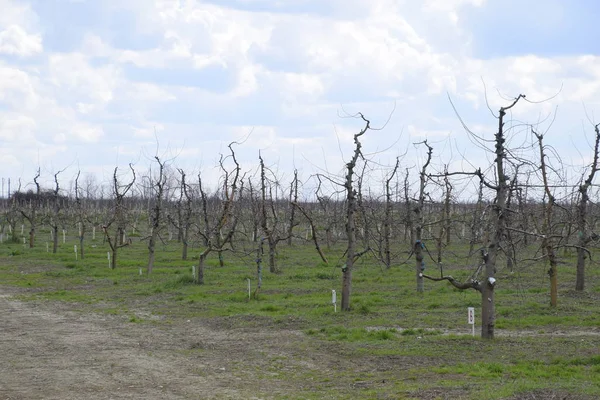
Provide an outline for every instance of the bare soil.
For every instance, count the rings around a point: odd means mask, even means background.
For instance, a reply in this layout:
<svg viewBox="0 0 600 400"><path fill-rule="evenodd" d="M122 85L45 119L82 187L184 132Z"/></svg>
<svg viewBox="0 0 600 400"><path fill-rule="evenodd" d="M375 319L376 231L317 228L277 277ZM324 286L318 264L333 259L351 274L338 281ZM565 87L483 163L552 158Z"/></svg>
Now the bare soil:
<svg viewBox="0 0 600 400"><path fill-rule="evenodd" d="M425 357L359 355L338 343L319 340L293 328L295 324L273 327L268 319L249 321L244 317L209 319L188 319L175 316L156 316L140 308L132 322L130 315L115 315L81 309L77 303L19 301L14 297L20 289L0 286L0 400L20 399L241 399L322 398L327 399L372 398L374 392L379 399L469 399L469 389L425 389L399 394L393 382L413 379L405 373L412 368L432 366L437 360ZM550 391L536 391L521 399L590 399L586 397ZM559 335L565 332L552 332Z"/></svg>
<svg viewBox="0 0 600 400"><path fill-rule="evenodd" d="M148 318L142 323L131 322L129 317L99 313L80 312L76 304L60 302L20 302L12 297L13 288L0 288L0 399L241 399L300 398L327 386L340 385L340 398L361 397L356 391L373 387L374 382L334 381L325 384L328 372L350 366L351 360L335 351L331 345L320 345L300 331L272 329L257 322L257 328L248 328L247 320L242 330L235 327L235 319L207 321L159 317L138 313Z"/></svg>

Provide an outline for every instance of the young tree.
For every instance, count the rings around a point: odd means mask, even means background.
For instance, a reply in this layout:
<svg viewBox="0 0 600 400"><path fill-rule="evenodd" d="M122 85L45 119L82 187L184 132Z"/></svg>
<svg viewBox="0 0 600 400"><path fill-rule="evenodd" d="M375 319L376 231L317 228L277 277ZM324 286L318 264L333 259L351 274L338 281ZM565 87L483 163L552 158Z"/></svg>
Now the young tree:
<svg viewBox="0 0 600 400"><path fill-rule="evenodd" d="M442 270L439 279L424 274L425 278L435 281L447 280L455 287L462 290L467 289L475 289L481 293L482 309L482 326L481 337L485 339L493 339L495 335L495 322L496 318L495 309L496 268L499 254L502 250L502 245L505 240L507 231L506 216L509 211L507 207L507 201L509 190L509 179L506 168L507 150L506 146L505 117L507 112L515 106L525 95L520 94L510 105L500 108L498 118L498 130L495 135L494 144L495 162L494 166L496 182L492 183L487 181L480 169L475 172L485 186L495 193L490 222L494 228L486 245L482 250L482 264L468 281L462 283L450 276L445 276ZM482 268L484 280L480 281L476 277ZM457 174L469 174L463 172Z"/></svg>
<svg viewBox="0 0 600 400"><path fill-rule="evenodd" d="M294 169L294 177L290 185L290 199L289 203L290 209L290 216L287 237L288 242L288 246L292 246L293 232L294 227L298 225L295 218L295 212L296 206L295 206L298 202L298 173L297 169Z"/></svg>
<svg viewBox="0 0 600 400"><path fill-rule="evenodd" d="M409 193L410 189L409 178L409 170L410 169L406 168L406 174L404 180L404 229L404 240L408 239L411 244L415 242L414 237L414 233L412 215L413 212L411 208L412 206L412 202Z"/></svg>
<svg viewBox="0 0 600 400"><path fill-rule="evenodd" d="M279 242L287 240L287 237L282 237L279 228L280 221L273 198L272 189L273 185L266 176L266 168L262 157L259 153L261 191L260 214L260 219L261 227L269 249L269 269L271 273L279 273L280 271L277 265L276 260L277 246Z"/></svg>
<svg viewBox="0 0 600 400"><path fill-rule="evenodd" d="M238 142L232 142L228 146L234 166L229 171L225 166L225 158L222 156L218 164L223 172L223 198L220 204L220 211L217 215L214 224L210 224L206 196L202 188L201 180L199 180L199 188L203 206L204 230L198 233L205 239L205 249L199 254L199 263L195 273L194 279L197 284L204 284L204 270L206 257L213 251L218 251L221 266L223 262L222 252L227 250L226 245L230 244L237 224L238 218L234 211L235 202L242 199L235 199L238 194L242 197L243 191L243 178L241 175L241 168L237 160L232 146ZM223 229L228 229L227 233L223 236Z"/></svg>
<svg viewBox="0 0 600 400"><path fill-rule="evenodd" d="M387 270L391 267L391 244L390 242L392 234L392 226L393 222L392 213L394 203L392 200L392 193L391 184L396 174L399 167L399 159L397 156L395 165L385 182L384 188L385 192L385 202L383 206L383 230L378 229L380 236L377 246L377 258L381 261Z"/></svg>
<svg viewBox="0 0 600 400"><path fill-rule="evenodd" d="M362 145L360 139L370 128L370 121L365 118L361 112L357 115L365 122L365 126L359 132L355 134L353 139L355 146L352 158L346 165L346 173L344 182L344 186L346 195L346 233L347 239L346 258L346 262L342 269L343 274L342 281L342 298L341 307L343 311L350 311L350 301L352 282L352 274L354 262L363 254L368 250L358 253L356 250L356 223L355 216L357 205L357 193L353 181L356 167L358 159L363 157L361 150Z"/></svg>
<svg viewBox="0 0 600 400"><path fill-rule="evenodd" d="M544 255L547 259L550 267L548 271L551 285L551 306L556 308L558 295L557 272L558 263L555 249L555 244L556 236L553 228L554 224L553 216L554 216L555 199L550 187L548 176L547 156L545 152L545 148L543 142L543 135L539 134L532 130L538 142L540 161L540 169L546 200L544 205L543 218L541 233L542 237L542 248Z"/></svg>
<svg viewBox="0 0 600 400"><path fill-rule="evenodd" d="M589 223L588 218L589 189L592 184L599 167L598 163L600 147L600 124L594 125L595 133L595 140L593 160L590 166L590 171L587 177L579 187L579 201L577 207L577 223L578 235L577 248L576 291L583 291L585 286L585 268L587 253L588 253L587 246L592 239L588 227Z"/></svg>
<svg viewBox="0 0 600 400"><path fill-rule="evenodd" d="M88 222L88 217L86 208L83 202L82 195L81 191L82 189L79 183L80 173L82 171L78 171L75 181L75 206L76 220L79 226L79 252L81 259L84 259L85 254L84 245L84 241L86 229L86 222Z"/></svg>
<svg viewBox="0 0 600 400"><path fill-rule="evenodd" d="M37 221L37 213L39 205L41 198L41 188L38 180L40 176L40 168L38 168L35 176L33 180L36 188L35 194L31 193L29 200L25 199L24 198L25 202L21 206L19 210L23 217L28 221L30 225L29 238L29 247L32 248L34 247L36 229Z"/></svg>
<svg viewBox="0 0 600 400"><path fill-rule="evenodd" d="M117 265L118 250L123 247L128 246L131 242L123 240L126 226L127 210L125 203L125 197L134 185L136 178L135 171L132 164L128 164L132 175L131 181L126 184L120 184L117 173L119 167L115 167L112 180L113 200L113 205L107 220L102 227L107 241L111 250L111 268L115 269ZM112 237L109 230L114 224L115 230Z"/></svg>
<svg viewBox="0 0 600 400"><path fill-rule="evenodd" d="M337 232L338 224L342 219L342 211L338 201L330 194L325 193L322 190L323 183L320 175L316 175L318 185L315 192L318 204L319 204L319 210L316 217L319 222L318 226L322 226L322 229L325 233L325 243L328 250L337 242L338 236Z"/></svg>
<svg viewBox="0 0 600 400"><path fill-rule="evenodd" d="M293 204L304 216L307 220L309 224L311 231L311 237L314 244L315 248L321 259L325 264L329 264L327 258L323 252L319 243L319 239L317 233L317 229L312 216L301 206L297 202Z"/></svg>
<svg viewBox="0 0 600 400"><path fill-rule="evenodd" d="M55 187L52 193L52 214L50 218L48 218L48 224L51 228L53 233L53 254L57 254L58 244L58 231L59 225L61 218L60 214L62 206L62 199L60 195L60 189L58 180L58 176L62 171L58 171L54 176Z"/></svg>
<svg viewBox="0 0 600 400"><path fill-rule="evenodd" d="M154 194L154 203L150 217L150 234L148 240L148 249L149 255L147 269L148 274L151 273L154 265L155 257L155 252L156 242L159 237L163 212L163 205L165 186L167 181L165 171L165 162L161 160L158 156L154 156L159 168L158 174L155 178L150 177Z"/></svg>
<svg viewBox="0 0 600 400"><path fill-rule="evenodd" d="M173 226L174 225L178 232L178 238L182 243L182 260L187 260L188 255L189 237L190 230L192 225L193 203L192 191L186 181L186 175L183 169L177 169L181 176L180 187L180 196L177 202L177 219L176 221L169 216L169 220Z"/></svg>
<svg viewBox="0 0 600 400"><path fill-rule="evenodd" d="M447 247L450 243L451 239L451 227L452 223L451 216L451 203L453 186L452 185L449 178L447 164L444 169L444 191L445 195L444 198L444 212L443 231L445 234L445 243Z"/></svg>
<svg viewBox="0 0 600 400"><path fill-rule="evenodd" d="M415 240L413 250L416 262L415 266L417 290L420 293L424 291L424 285L423 276L425 268L424 257L424 244L422 235L424 222L423 213L423 209L426 195L427 169L431 161L433 149L426 140L420 143L425 145L427 149L427 158L421 169L420 174L419 198L413 210L415 214Z"/></svg>

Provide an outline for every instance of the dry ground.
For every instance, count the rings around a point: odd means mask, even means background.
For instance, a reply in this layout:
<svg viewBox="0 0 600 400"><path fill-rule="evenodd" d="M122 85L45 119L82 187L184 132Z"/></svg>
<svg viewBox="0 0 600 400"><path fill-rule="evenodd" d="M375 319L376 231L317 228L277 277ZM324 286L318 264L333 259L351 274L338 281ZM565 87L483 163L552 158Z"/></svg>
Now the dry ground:
<svg viewBox="0 0 600 400"><path fill-rule="evenodd" d="M329 368L342 368L351 361L325 347L318 349L311 345L312 339L297 331L262 328L236 329L234 321L212 322L208 325L199 320L158 320L154 322L135 323L122 316L78 312L75 304L52 302L41 303L16 301L10 292L13 288L0 288L0 399L248 399L293 397L301 398L317 391L313 377L326 376ZM348 392L344 396L355 397L352 392L365 386L372 387L372 382L357 384L351 381L331 383L343 385Z"/></svg>
<svg viewBox="0 0 600 400"><path fill-rule="evenodd" d="M259 320L254 325L244 321L243 328L237 327L236 319L193 320L153 316L140 310L138 314L145 317L142 323L132 322L127 316L81 311L76 303L17 301L18 289L0 286L0 399L203 399L360 398L469 399L468 389L431 389L400 393L394 387L394 381L408 379L405 371L417 367L425 367L435 361L422 357L370 357L363 354L360 358L332 342L321 341L293 329L273 329ZM551 391L530 393L526 399L590 399Z"/></svg>

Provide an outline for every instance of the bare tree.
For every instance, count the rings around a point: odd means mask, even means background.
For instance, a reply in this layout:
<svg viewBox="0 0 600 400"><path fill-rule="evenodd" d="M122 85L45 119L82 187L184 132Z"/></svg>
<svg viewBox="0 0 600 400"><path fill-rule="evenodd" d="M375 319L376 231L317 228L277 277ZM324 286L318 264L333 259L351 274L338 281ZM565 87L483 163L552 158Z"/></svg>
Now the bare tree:
<svg viewBox="0 0 600 400"><path fill-rule="evenodd" d="M258 242L256 250L256 256L257 278L257 286L253 295L256 300L262 287L262 259L264 255L264 238L261 238Z"/></svg>
<svg viewBox="0 0 600 400"><path fill-rule="evenodd" d="M260 214L260 219L261 227L269 249L269 269L271 273L279 273L280 271L276 263L277 246L279 242L287 240L287 237L283 237L279 227L280 219L277 211L275 208L275 203L272 192L273 183L267 178L266 173L267 169L265 165L262 157L259 153L261 191Z"/></svg>
<svg viewBox="0 0 600 400"><path fill-rule="evenodd" d="M580 196L577 208L577 227L578 231L577 254L577 262L576 285L575 289L578 291L583 291L585 286L585 268L587 253L588 253L587 246L592 239L588 229L588 210L589 196L588 191L593 182L596 173L599 167L598 163L600 147L600 134L599 124L594 125L595 133L595 142L593 159L588 176L578 188Z"/></svg>
<svg viewBox="0 0 600 400"><path fill-rule="evenodd" d="M201 207L203 227L203 232L199 234L201 235L204 241L204 245L207 246L209 245L211 230L209 220L209 214L210 212L208 206L208 197L204 189L202 180L201 173L198 173L198 188L200 195Z"/></svg>
<svg viewBox="0 0 600 400"><path fill-rule="evenodd" d="M19 210L23 217L28 221L30 225L29 238L29 247L32 248L34 247L36 229L37 221L37 212L39 204L41 197L41 188L38 180L40 176L40 168L38 168L35 176L33 180L36 188L35 195L30 198L27 204L23 204Z"/></svg>
<svg viewBox="0 0 600 400"><path fill-rule="evenodd" d="M81 194L81 188L79 184L80 172L82 171L78 171L75 181L75 206L76 220L79 226L78 237L79 235L79 253L82 260L85 256L84 241L86 229L86 223L88 220L88 218Z"/></svg>
<svg viewBox="0 0 600 400"><path fill-rule="evenodd" d="M295 206L298 202L298 173L297 169L294 169L294 177L290 185L290 199L289 203L290 207L290 216L287 236L288 238L288 245L291 246L292 242L293 235L293 231L294 227L298 225L295 219L295 210L296 206Z"/></svg>
<svg viewBox="0 0 600 400"><path fill-rule="evenodd" d="M62 172L62 170L55 173L54 176L55 187L52 193L52 200L53 206L52 214L48 220L48 224L51 228L53 233L53 254L57 254L58 244L58 233L59 223L61 218L60 213L62 206L62 200L60 194L60 189L58 179L58 175Z"/></svg>
<svg viewBox="0 0 600 400"><path fill-rule="evenodd" d="M187 260L188 254L188 249L190 236L189 235L192 224L193 204L193 199L190 188L186 181L186 175L183 169L177 169L181 176L180 187L180 196L177 202L177 219L176 221L169 216L169 221L174 225L178 232L178 238L182 243L182 260Z"/></svg>
<svg viewBox="0 0 600 400"><path fill-rule="evenodd" d="M413 212L411 208L412 202L409 193L410 188L409 179L409 170L410 169L406 168L406 174L404 180L404 201L405 207L404 224L405 228L404 233L404 239L406 240L408 234L411 244L415 242L414 237L414 233L412 215Z"/></svg>
<svg viewBox="0 0 600 400"><path fill-rule="evenodd" d="M393 181L399 167L399 159L397 156L395 165L391 173L385 181L384 190L385 188L385 197L383 221L383 228L381 233L380 231L380 243L378 243L378 251L377 258L384 264L387 270L391 267L391 246L390 242L392 234L392 213L393 207L391 183Z"/></svg>
<svg viewBox="0 0 600 400"><path fill-rule="evenodd" d="M482 284L482 338L489 339L493 339L495 331L495 293L496 279L495 277L497 260L501 244L505 237L506 231L506 203L509 187L505 167L505 160L507 156L505 145L504 117L506 116L507 111L514 107L520 99L525 98L525 95L520 94L509 106L500 108L498 118L498 131L495 136L495 162L497 182L496 185L486 184L496 192L493 210L494 214L494 231L485 253L483 257L485 262L485 280Z"/></svg>
<svg viewBox="0 0 600 400"><path fill-rule="evenodd" d="M558 264L555 249L555 243L556 237L553 231L554 221L553 222L554 208L556 204L554 196L550 188L548 176L547 156L545 152L545 148L543 142L543 135L539 134L532 130L537 139L540 159L540 167L546 200L544 205L543 220L541 232L542 238L542 247L544 254L548 261L550 267L548 271L550 279L551 306L556 308L558 295L557 274L557 268Z"/></svg>
<svg viewBox="0 0 600 400"><path fill-rule="evenodd" d="M8 208L5 212L5 217L8 224L10 236L10 241L15 242L15 243L19 241L16 230L16 226L20 217L22 220L22 216L19 210L19 206L16 196L10 196L8 200ZM19 183L19 187L16 193L20 193L20 180Z"/></svg>
<svg viewBox="0 0 600 400"><path fill-rule="evenodd" d="M450 213L451 207L452 191L453 187L449 179L448 172L448 166L446 165L444 169L444 187L445 191L444 204L444 218L443 231L446 237L445 240L446 247L450 244L451 238L451 224L452 222Z"/></svg>
<svg viewBox="0 0 600 400"><path fill-rule="evenodd" d="M425 145L427 149L427 158L420 171L420 175L419 198L413 210L415 214L415 240L413 250L416 262L415 267L417 288L417 292L423 292L424 288L423 275L425 269L424 256L423 227L424 223L423 212L423 208L426 195L427 169L431 161L433 149L426 140L420 143Z"/></svg>
<svg viewBox="0 0 600 400"><path fill-rule="evenodd" d="M337 242L338 237L336 229L338 221L342 219L340 210L338 210L338 202L332 196L322 192L322 187L323 183L320 175L315 175L318 183L315 193L320 209L318 215L319 226L322 226L325 233L325 243L328 250Z"/></svg>
<svg viewBox="0 0 600 400"><path fill-rule="evenodd" d="M233 142L228 145L230 152L230 156L234 164L233 168L229 171L225 166L225 158L221 157L219 163L220 168L223 172L223 198L220 204L220 211L217 216L215 223L211 226L208 215L206 196L203 191L201 181L199 185L201 193L203 206L203 217L205 221L205 228L199 234L204 237L205 243L205 249L199 254L199 262L194 279L197 284L204 284L204 271L206 258L213 250L218 252L221 265L223 264L222 252L226 250L225 245L230 244L237 224L238 219L234 212L234 208L235 202L240 200L235 197L243 194L243 178L241 175L241 168L237 160L232 145L237 142ZM223 229L228 229L227 233L223 236Z"/></svg>
<svg viewBox="0 0 600 400"><path fill-rule="evenodd" d="M525 98L521 93L510 105L500 108L498 118L498 130L495 136L495 184L487 181L480 169L475 172L485 186L495 193L491 216L493 229L487 244L482 250L482 263L467 281L461 282L450 276L444 275L441 269L439 278L424 275L425 278L435 281L447 280L455 287L462 290L467 289L475 289L481 293L482 309L482 326L481 337L485 339L493 339L495 335L495 322L496 318L495 307L496 268L499 254L502 250L502 245L505 240L507 230L506 215L509 211L507 207L507 201L509 190L509 179L507 175L505 162L507 157L505 126L505 114L516 105L520 99ZM476 278L482 269L484 277L482 281ZM463 172L457 174L469 174Z"/></svg>
<svg viewBox="0 0 600 400"><path fill-rule="evenodd" d="M260 203L257 198L252 182L251 178L249 176L248 181L248 189L250 206L251 216L251 221L252 241L254 242L258 241L258 231L260 223L259 221L260 207Z"/></svg>
<svg viewBox="0 0 600 400"><path fill-rule="evenodd" d="M113 206L110 212L109 218L102 227L107 241L111 250L111 268L115 269L117 265L118 250L123 247L128 246L130 242L124 240L124 234L126 226L126 221L127 211L125 203L125 197L134 185L136 178L135 171L132 164L128 164L132 175L131 181L126 184L120 184L117 173L119 168L116 166L113 174L112 185L114 199L113 200ZM109 230L114 224L115 230L112 236Z"/></svg>
<svg viewBox="0 0 600 400"><path fill-rule="evenodd" d="M322 261L326 264L328 264L328 261L320 246L318 237L317 233L317 229L313 220L313 217L301 206L297 203L293 203L296 208L302 213L307 220L309 224L311 231L311 237L317 251Z"/></svg>
<svg viewBox="0 0 600 400"><path fill-rule="evenodd" d="M370 121L365 118L361 112L357 115L365 122L365 126L359 132L355 134L353 139L355 146L354 152L352 158L346 165L346 174L344 184L346 195L346 231L347 239L346 262L342 269L343 274L342 287L342 298L341 307L343 311L350 311L350 301L352 282L352 273L355 260L368 250L358 253L356 252L356 226L355 215L357 206L356 201L357 194L353 182L356 167L358 159L362 157L360 137L364 135L370 129Z"/></svg>
<svg viewBox="0 0 600 400"><path fill-rule="evenodd" d="M152 209L152 213L150 215L150 234L148 240L148 246L149 255L147 269L149 275L152 271L155 260L155 252L156 242L159 237L162 219L163 209L163 205L165 186L167 181L165 171L165 162L161 160L158 156L154 156L155 159L159 167L158 176L154 179L152 179L152 185L154 193L154 205Z"/></svg>

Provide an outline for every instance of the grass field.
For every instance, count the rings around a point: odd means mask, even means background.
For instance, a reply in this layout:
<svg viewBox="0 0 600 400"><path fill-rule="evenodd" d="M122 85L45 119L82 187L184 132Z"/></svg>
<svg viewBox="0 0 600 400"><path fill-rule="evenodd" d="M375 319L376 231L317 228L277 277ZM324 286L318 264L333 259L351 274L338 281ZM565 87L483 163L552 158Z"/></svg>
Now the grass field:
<svg viewBox="0 0 600 400"><path fill-rule="evenodd" d="M499 268L496 301L497 309L497 338L491 341L479 340L480 294L474 291L458 291L445 282L425 282L425 293L417 294L412 260L386 270L369 257L362 258L354 269L351 311L343 312L335 312L331 300L331 289L341 292L341 270L335 263L344 250L332 249L327 253L332 265L324 265L310 244L280 245L278 259L282 272L274 276L264 266L263 287L257 298L248 297L248 278L254 293L256 282L256 266L251 245L246 243L248 256L240 246L237 254L225 253L225 267L219 267L216 255L209 259L204 285L192 284L192 270L195 260L180 261L180 244L174 241L159 245L155 269L149 277L145 271L147 256L145 244L134 240L132 247L121 249L119 266L114 270L108 269L107 248L100 239L86 242L86 259L75 260L75 237L68 237L57 254L46 253L45 234L40 234L35 249L24 248L22 244L6 243L0 244L0 285L11 288L17 299L23 302L60 304L78 312L122 316L122 324L175 326L182 321L204 321L226 332L229 328L251 336L262 330L289 335L288 341L303 340L298 358L309 358L312 351L330 355L320 368L285 368L286 358L266 360L263 370L252 379L284 381L290 389L275 398L533 399L553 398L600 399L600 272L594 262L588 267L586 292L575 292L575 258L562 252L559 273L559 306L553 310L549 305L549 281L544 262L518 264L514 272ZM462 279L467 278L478 260L454 257L446 259L445 272ZM467 307L475 307L477 332L473 338L467 321ZM446 254L465 254L467 249L453 244ZM432 275L436 273L430 261L427 272ZM242 376L247 372L241 369L233 375ZM198 247L189 253L197 258Z"/></svg>

